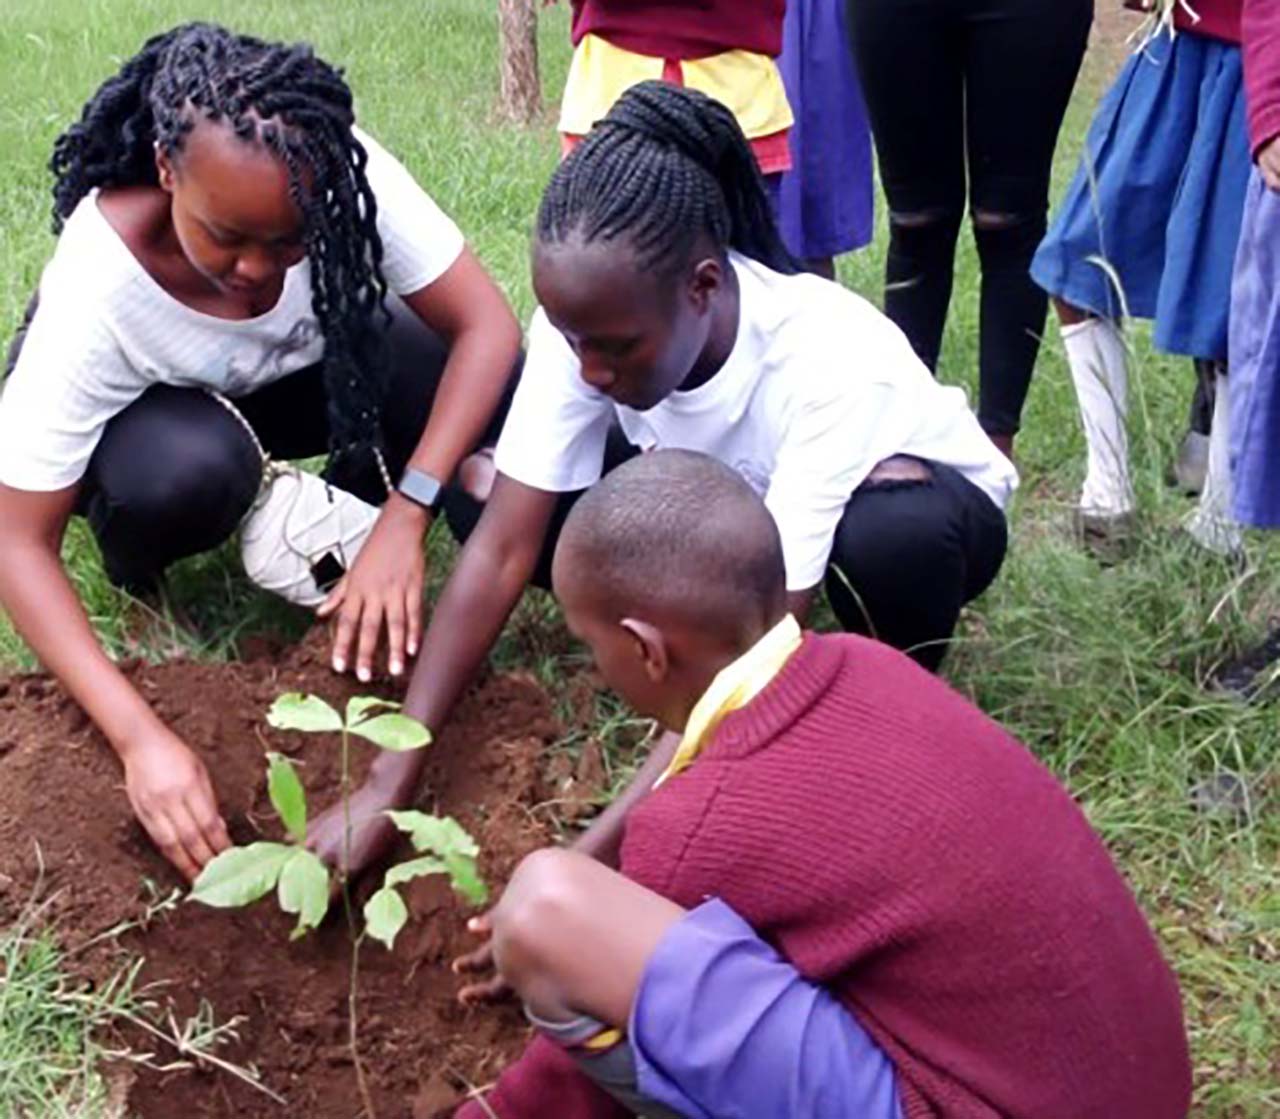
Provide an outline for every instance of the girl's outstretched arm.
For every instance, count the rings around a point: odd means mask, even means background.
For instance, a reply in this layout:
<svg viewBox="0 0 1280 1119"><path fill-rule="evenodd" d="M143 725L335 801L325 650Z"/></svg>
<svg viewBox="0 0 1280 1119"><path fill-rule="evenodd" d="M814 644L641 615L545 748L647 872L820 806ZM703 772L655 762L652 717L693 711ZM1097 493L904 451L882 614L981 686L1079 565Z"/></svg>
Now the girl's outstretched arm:
<svg viewBox="0 0 1280 1119"><path fill-rule="evenodd" d="M47 493L23 491L0 485L0 604L9 614L19 632L107 738L124 765L127 795L140 821L165 856L189 879L230 843L206 768L192 750L167 728L101 648L62 565L59 548L76 500L77 486Z"/></svg>
<svg viewBox="0 0 1280 1119"><path fill-rule="evenodd" d="M485 660L533 573L559 495L526 486L499 473L490 499L436 605L406 697L403 711L437 732ZM414 797L426 758L424 750L379 756L351 803L351 873L357 874L382 854L397 834L384 814L388 809L405 807ZM334 866L341 860L344 822L341 806L333 807L317 820L311 832L311 846Z"/></svg>

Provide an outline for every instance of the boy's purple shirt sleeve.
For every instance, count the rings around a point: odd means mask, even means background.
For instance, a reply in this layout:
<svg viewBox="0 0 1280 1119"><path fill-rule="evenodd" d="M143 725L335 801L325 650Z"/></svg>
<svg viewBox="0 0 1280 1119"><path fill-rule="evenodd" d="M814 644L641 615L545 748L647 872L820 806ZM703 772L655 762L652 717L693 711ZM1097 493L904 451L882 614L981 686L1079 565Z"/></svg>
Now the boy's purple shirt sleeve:
<svg viewBox="0 0 1280 1119"><path fill-rule="evenodd" d="M1242 18L1242 28L1245 86L1251 147L1254 156L1273 139L1280 135L1280 0L1245 0Z"/></svg>

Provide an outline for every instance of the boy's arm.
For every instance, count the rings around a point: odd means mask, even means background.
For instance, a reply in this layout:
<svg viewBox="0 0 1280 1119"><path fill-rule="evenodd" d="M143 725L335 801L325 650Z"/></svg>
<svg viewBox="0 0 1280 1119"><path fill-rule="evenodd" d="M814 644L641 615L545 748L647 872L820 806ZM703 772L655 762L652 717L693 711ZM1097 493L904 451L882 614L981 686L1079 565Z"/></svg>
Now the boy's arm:
<svg viewBox="0 0 1280 1119"><path fill-rule="evenodd" d="M650 754L631 782L615 800L609 804L572 846L573 850L593 858L611 868L617 869L620 864L621 846L628 814L652 789L655 783L670 763L679 745L681 736L670 730L661 735Z"/></svg>
<svg viewBox="0 0 1280 1119"><path fill-rule="evenodd" d="M492 1090L483 1097L483 1103L472 1099L455 1113L455 1119L484 1119L495 1114L501 1119L545 1119L548 1115L560 1119L630 1119L630 1112L580 1072L569 1055L558 1045L539 1036L528 1047L520 1059L503 1073Z"/></svg>

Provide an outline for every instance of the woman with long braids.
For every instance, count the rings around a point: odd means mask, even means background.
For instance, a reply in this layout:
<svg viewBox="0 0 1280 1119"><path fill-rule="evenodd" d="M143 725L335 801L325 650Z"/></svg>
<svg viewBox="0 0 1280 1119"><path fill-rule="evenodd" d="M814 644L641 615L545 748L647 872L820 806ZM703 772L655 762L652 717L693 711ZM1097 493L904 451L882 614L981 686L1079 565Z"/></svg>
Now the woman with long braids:
<svg viewBox="0 0 1280 1119"><path fill-rule="evenodd" d="M736 469L765 500L779 528L786 562L788 608L803 619L822 581L841 625L905 650L930 669L939 665L963 605L989 586L1007 549L1004 507L1017 474L980 428L960 389L937 385L899 330L866 302L837 284L799 271L781 243L750 148L729 109L694 90L648 81L632 87L555 172L541 202L532 257L532 280L541 305L530 326L525 370L497 447L496 473L488 503L435 609L406 700L406 711L436 728L485 656L556 534L569 503L629 448L673 447L705 452ZM419 766L381 761L356 799L354 857L363 862L385 839L377 811L413 795ZM604 851L625 804L603 817L589 845ZM646 771L649 784L670 756L660 747ZM332 816L321 834L331 851L341 830Z"/></svg>
<svg viewBox="0 0 1280 1119"><path fill-rule="evenodd" d="M99 88L53 149L54 221L60 236L23 336L17 340L0 412L0 603L33 649L101 728L123 762L128 797L151 838L188 877L228 843L207 772L194 753L157 716L101 649L59 559L60 543L72 514L89 519L111 581L138 594L156 590L169 563L227 540L253 506L263 484L264 457L293 459L329 453L327 477L335 489L382 507L362 549L320 607L338 619L334 661L366 675L384 629L393 675L416 653L423 574L422 540L445 485L487 437L519 351L519 329L502 295L467 248L459 231L394 159L354 126L352 95L340 72L302 45L269 43L197 22L156 36Z"/></svg>

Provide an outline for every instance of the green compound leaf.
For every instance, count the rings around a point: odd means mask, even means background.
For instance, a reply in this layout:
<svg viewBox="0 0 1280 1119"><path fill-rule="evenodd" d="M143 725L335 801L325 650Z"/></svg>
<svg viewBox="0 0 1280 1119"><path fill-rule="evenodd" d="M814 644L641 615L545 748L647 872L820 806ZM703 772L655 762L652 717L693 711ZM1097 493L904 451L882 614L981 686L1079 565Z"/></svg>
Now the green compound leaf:
<svg viewBox="0 0 1280 1119"><path fill-rule="evenodd" d="M408 919L408 912L404 902L398 893L392 887L384 886L372 895L363 910L367 933L384 944L389 949L393 948L395 938Z"/></svg>
<svg viewBox="0 0 1280 1119"><path fill-rule="evenodd" d="M448 867L442 860L433 856L424 856L394 866L387 871L384 882L385 887L394 887L418 878L436 874L448 873Z"/></svg>
<svg viewBox="0 0 1280 1119"><path fill-rule="evenodd" d="M411 810L407 811L387 811L387 815L399 830L408 834L415 849L420 852L431 852L443 857L455 854L474 857L479 854L478 844L453 817L439 817Z"/></svg>
<svg viewBox="0 0 1280 1119"><path fill-rule="evenodd" d="M316 696L299 693L287 693L277 698L268 713L267 722L276 729L309 732L337 732L343 730L343 722L337 711L324 701Z"/></svg>
<svg viewBox="0 0 1280 1119"><path fill-rule="evenodd" d="M307 929L317 927L325 916L329 903L329 873L323 862L313 853L304 849L295 849L280 873L278 889L278 901L282 912L299 915L298 923L292 935L293 940L304 935Z"/></svg>
<svg viewBox="0 0 1280 1119"><path fill-rule="evenodd" d="M364 696L350 698L346 708L346 724L349 728L366 719L371 711L380 709L391 711L399 711L402 705L396 702L375 697Z"/></svg>
<svg viewBox="0 0 1280 1119"><path fill-rule="evenodd" d="M268 790L271 801L291 838L297 843L302 844L306 839L307 810L305 792L291 761L278 753L268 752Z"/></svg>
<svg viewBox="0 0 1280 1119"><path fill-rule="evenodd" d="M369 740L382 749L391 752L403 752L418 749L427 745L431 740L431 734L419 721L398 713L388 713L348 726L349 732Z"/></svg>
<svg viewBox="0 0 1280 1119"><path fill-rule="evenodd" d="M472 904L483 904L488 898L487 888L479 875L476 865L479 848L475 840L451 817L440 818L415 811L392 811L387 813L397 828L409 835L415 850L436 856L442 861L456 891Z"/></svg>
<svg viewBox="0 0 1280 1119"><path fill-rule="evenodd" d="M227 908L245 906L263 897L275 887L285 864L297 850L289 845L266 842L257 842L245 847L234 847L224 851L207 864L194 883L190 898L212 907Z"/></svg>

